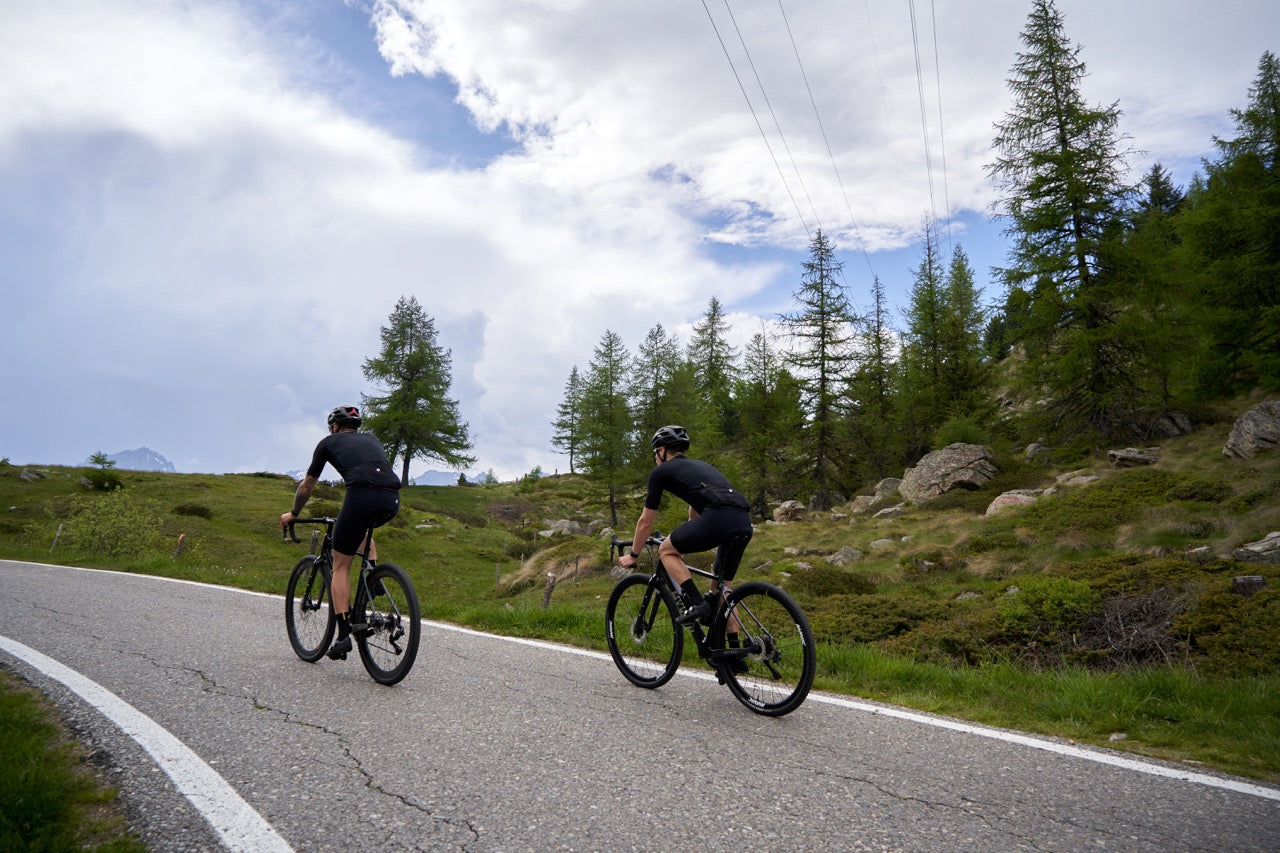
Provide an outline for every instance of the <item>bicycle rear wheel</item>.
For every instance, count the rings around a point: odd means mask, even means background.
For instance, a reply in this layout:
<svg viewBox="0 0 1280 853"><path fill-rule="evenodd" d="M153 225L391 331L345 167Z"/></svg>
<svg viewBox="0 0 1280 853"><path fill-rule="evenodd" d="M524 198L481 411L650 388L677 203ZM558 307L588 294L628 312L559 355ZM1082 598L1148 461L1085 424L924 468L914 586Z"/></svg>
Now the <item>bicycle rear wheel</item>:
<svg viewBox="0 0 1280 853"><path fill-rule="evenodd" d="M406 676L414 664L420 641L421 617L417 594L406 572L394 564L382 563L368 572L367 583L361 580L354 611L353 632L364 667L374 680L385 685L394 685ZM369 596L370 588L376 594Z"/></svg>
<svg viewBox="0 0 1280 853"><path fill-rule="evenodd" d="M735 697L753 712L768 716L780 716L795 710L805 699L812 685L816 669L816 656L814 640L807 618L797 604L778 587L759 581L742 584L730 593L726 616L717 622L713 646L717 649L725 649L725 627L728 612L735 615L740 626L739 639L742 648L748 650L744 656L734 658L732 648L726 650L718 665L725 682ZM734 672L735 659L743 663L736 668L746 671Z"/></svg>
<svg viewBox="0 0 1280 853"><path fill-rule="evenodd" d="M327 564L318 561L316 555L307 555L296 564L288 581L285 606L285 618L288 637L291 645L298 657L307 662L314 662L320 659L330 646L335 628L335 621L329 599L329 570Z"/></svg>
<svg viewBox="0 0 1280 853"><path fill-rule="evenodd" d="M684 633L676 621L677 609L672 595L655 576L635 572L623 578L612 591L606 610L606 635L609 648L615 663L624 676L635 685L646 688L655 688L667 683L676 671L683 653Z"/></svg>

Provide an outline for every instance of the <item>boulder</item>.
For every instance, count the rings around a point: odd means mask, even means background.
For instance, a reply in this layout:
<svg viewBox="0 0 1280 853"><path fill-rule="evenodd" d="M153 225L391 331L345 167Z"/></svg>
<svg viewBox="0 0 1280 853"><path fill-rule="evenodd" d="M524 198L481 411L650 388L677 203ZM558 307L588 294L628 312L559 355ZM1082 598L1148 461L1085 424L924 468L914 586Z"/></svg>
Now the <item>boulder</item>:
<svg viewBox="0 0 1280 853"><path fill-rule="evenodd" d="M1243 545L1232 553L1233 557L1242 562L1266 564L1280 564L1280 531L1270 533L1261 540Z"/></svg>
<svg viewBox="0 0 1280 853"><path fill-rule="evenodd" d="M856 562L862 559L864 555L862 552L850 546L844 546L837 552L825 558L825 562L835 565L843 565Z"/></svg>
<svg viewBox="0 0 1280 853"><path fill-rule="evenodd" d="M899 478L884 478L876 484L873 494L876 501L890 500L898 496L902 480Z"/></svg>
<svg viewBox="0 0 1280 853"><path fill-rule="evenodd" d="M860 514L869 510L877 501L876 497L869 495L858 495L853 500L849 511L854 514Z"/></svg>
<svg viewBox="0 0 1280 853"><path fill-rule="evenodd" d="M956 488L978 489L1000 472L991 460L993 455L988 448L974 444L958 443L927 454L913 467L906 470L898 492L910 502L919 504L928 501Z"/></svg>
<svg viewBox="0 0 1280 853"><path fill-rule="evenodd" d="M1033 503L1043 494L1042 490L1034 490L1020 489L1006 492L996 497L987 507L985 515L993 515L1004 509L1012 507L1025 506Z"/></svg>
<svg viewBox="0 0 1280 853"><path fill-rule="evenodd" d="M1119 468L1137 467L1154 464L1159 461L1158 448L1125 448L1117 450L1108 450L1108 457L1114 467Z"/></svg>
<svg viewBox="0 0 1280 853"><path fill-rule="evenodd" d="M587 535L587 528L579 522L565 519L548 522L549 526L548 528L539 532L539 535L545 538L549 538L557 535L578 536Z"/></svg>
<svg viewBox="0 0 1280 853"><path fill-rule="evenodd" d="M1223 450L1225 456L1243 459L1253 458L1257 453L1275 448L1280 441L1280 401L1268 401L1247 412L1238 419L1233 427Z"/></svg>
<svg viewBox="0 0 1280 853"><path fill-rule="evenodd" d="M790 500L783 503L774 509L773 514L773 520L776 522L789 522L798 520L803 517L807 510L804 504L794 500Z"/></svg>

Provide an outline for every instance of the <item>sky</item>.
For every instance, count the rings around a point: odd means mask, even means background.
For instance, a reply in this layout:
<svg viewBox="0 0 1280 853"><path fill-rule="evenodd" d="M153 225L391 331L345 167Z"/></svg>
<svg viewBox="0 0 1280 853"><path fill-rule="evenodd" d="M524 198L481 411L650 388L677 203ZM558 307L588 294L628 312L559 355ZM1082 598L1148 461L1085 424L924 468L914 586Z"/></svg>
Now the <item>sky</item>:
<svg viewBox="0 0 1280 853"><path fill-rule="evenodd" d="M926 219L937 220L943 249L964 248L987 304L1004 299L989 270L1006 259L988 172L994 126L1011 108L1007 84L1031 0L753 0L68 0L0 0L0 393L12 412L0 427L0 456L15 464L82 464L91 454L150 447L187 473L287 472L305 468L330 408L379 391L361 373L399 297L416 296L452 357L452 395L474 441L472 475L491 470L500 480L569 468L551 445L552 422L572 368L586 369L605 331L617 332L633 353L656 323L684 342L715 296L739 346L791 309L812 235L820 228L832 238L853 305L869 308L872 277L882 280L897 325L907 304ZM1185 186L1219 137L1234 135L1230 109L1245 107L1263 51L1280 52L1280 5L1267 0L1057 0L1067 34L1088 68L1082 92L1091 105L1119 104L1134 182L1157 161ZM418 459L412 475L447 465Z"/></svg>

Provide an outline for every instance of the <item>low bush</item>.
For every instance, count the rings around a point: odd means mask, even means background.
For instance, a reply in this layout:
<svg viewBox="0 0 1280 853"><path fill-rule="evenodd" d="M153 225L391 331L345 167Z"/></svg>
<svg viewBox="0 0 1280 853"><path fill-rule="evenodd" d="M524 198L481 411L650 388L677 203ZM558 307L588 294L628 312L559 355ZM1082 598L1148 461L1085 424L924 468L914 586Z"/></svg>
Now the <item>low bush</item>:
<svg viewBox="0 0 1280 853"><path fill-rule="evenodd" d="M73 499L71 511L66 523L66 533L69 541L86 552L103 556L134 555L149 550L159 529L159 515L155 503L149 500L132 498L124 492L117 491L98 497L77 496Z"/></svg>

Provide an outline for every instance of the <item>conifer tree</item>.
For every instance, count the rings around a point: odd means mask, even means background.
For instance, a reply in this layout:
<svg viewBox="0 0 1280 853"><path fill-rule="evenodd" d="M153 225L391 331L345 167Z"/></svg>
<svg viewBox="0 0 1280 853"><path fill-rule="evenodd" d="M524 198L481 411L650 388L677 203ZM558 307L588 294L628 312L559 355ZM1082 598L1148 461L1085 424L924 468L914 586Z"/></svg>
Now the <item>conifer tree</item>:
<svg viewBox="0 0 1280 853"><path fill-rule="evenodd" d="M467 424L460 419L457 402L448 396L451 380L451 352L439 345L434 323L413 296L400 298L380 334L381 350L378 356L364 361L363 370L364 378L381 386L382 394L362 395L365 412L365 427L375 434L401 466L401 485L409 485L409 463L415 458L432 458L458 468L474 463L475 459L467 454L471 447Z"/></svg>
<svg viewBox="0 0 1280 853"><path fill-rule="evenodd" d="M1026 346L1025 380L1048 400L1034 429L1066 436L1116 435L1132 423L1137 389L1129 367L1133 362L1132 346L1116 324L1115 285L1100 273L1101 258L1111 230L1119 227L1131 189L1121 180L1127 169L1118 131L1119 105L1089 107L1079 91L1086 67L1065 36L1063 20L1052 0L1036 0L1021 36L1026 51L1018 53L1008 81L1014 104L996 128L996 160L988 169L1003 193L1001 204L1012 242L1010 265L999 272L1009 288L1024 287L1031 296L1030 311L1020 339Z"/></svg>
<svg viewBox="0 0 1280 853"><path fill-rule="evenodd" d="M1200 192L1190 192L1181 231L1193 251L1198 281L1198 307L1207 319L1212 342L1210 360L1201 374L1201 386L1208 392L1227 393L1259 385L1271 389L1280 388L1280 60L1268 50L1261 58L1246 108L1232 110L1236 134L1232 139L1214 139L1218 158L1206 163L1207 181Z"/></svg>
<svg viewBox="0 0 1280 853"><path fill-rule="evenodd" d="M629 464L632 460L635 437L628 397L631 358L619 335L607 330L595 349L583 383L581 414L581 439L579 455L583 470L596 480L607 485L612 525L618 526L617 489L624 481Z"/></svg>
<svg viewBox="0 0 1280 853"><path fill-rule="evenodd" d="M579 373L578 367L574 365L565 386L563 399L557 408L557 416L552 423L553 429L552 446L568 456L570 474L576 473L576 456L582 440L581 413L583 390L583 381Z"/></svg>
<svg viewBox="0 0 1280 853"><path fill-rule="evenodd" d="M797 310L780 318L783 327L796 344L785 359L800 384L806 421L804 451L811 461L809 476L815 489L811 504L816 509L828 509L836 497L839 431L838 422L840 396L854 360L853 341L855 318L843 284L838 279L844 266L835 260L833 246L820 229L811 241L809 258L803 265L804 273L794 297L798 305Z"/></svg>
<svg viewBox="0 0 1280 853"><path fill-rule="evenodd" d="M688 348L688 361L693 365L699 389L704 399L712 403L717 410L719 432L727 437L735 433L735 414L732 401L732 390L735 377L737 353L728 341L729 327L718 298L713 296L703 317L694 327Z"/></svg>

